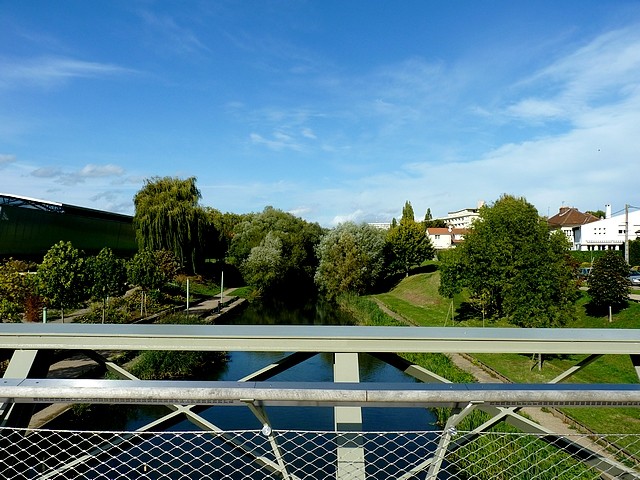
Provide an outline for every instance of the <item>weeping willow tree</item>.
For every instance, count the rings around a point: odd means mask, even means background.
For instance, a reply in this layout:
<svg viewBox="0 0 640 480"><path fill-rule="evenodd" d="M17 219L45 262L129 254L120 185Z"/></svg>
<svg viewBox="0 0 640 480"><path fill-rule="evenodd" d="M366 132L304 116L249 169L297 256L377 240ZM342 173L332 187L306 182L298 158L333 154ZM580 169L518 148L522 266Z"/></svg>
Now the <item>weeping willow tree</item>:
<svg viewBox="0 0 640 480"><path fill-rule="evenodd" d="M191 177L184 180L176 177L154 177L145 181L143 188L135 195L134 200L135 207L134 224L138 246L140 250L168 250L174 253L183 266L195 272L197 266L203 258L204 250L204 239L207 222L205 211L198 203L202 195L196 185L196 177Z"/></svg>

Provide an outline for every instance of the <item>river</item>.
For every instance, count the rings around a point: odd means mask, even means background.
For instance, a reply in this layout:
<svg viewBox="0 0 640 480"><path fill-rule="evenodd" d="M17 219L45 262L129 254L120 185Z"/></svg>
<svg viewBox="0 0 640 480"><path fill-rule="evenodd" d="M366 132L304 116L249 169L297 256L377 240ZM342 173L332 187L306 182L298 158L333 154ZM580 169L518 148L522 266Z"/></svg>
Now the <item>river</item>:
<svg viewBox="0 0 640 480"><path fill-rule="evenodd" d="M243 325L287 324L292 325L348 325L354 323L350 316L326 304L314 303L299 307L281 305L267 306L252 303L226 319L225 323ZM155 406L141 406L127 407L126 414L121 406L109 408L109 413L101 412L102 407L91 407L97 415L91 415L91 420L79 422L66 417L54 422L54 427L65 428L70 426L74 428L135 430L168 413L167 407ZM362 408L363 430L371 431L436 430L435 417L428 409L410 408ZM333 407L269 407L267 412L273 428L281 430L322 430L329 431L334 429ZM288 352L229 352L228 361L210 374L206 380L235 381L284 357ZM273 381L333 382L333 361L332 354L319 354L304 362L273 377ZM224 430L245 430L258 429L262 426L247 407L215 406L202 411L200 415ZM415 379L367 354L359 354L360 382L414 383ZM170 430L193 430L198 428L185 420L166 428Z"/></svg>

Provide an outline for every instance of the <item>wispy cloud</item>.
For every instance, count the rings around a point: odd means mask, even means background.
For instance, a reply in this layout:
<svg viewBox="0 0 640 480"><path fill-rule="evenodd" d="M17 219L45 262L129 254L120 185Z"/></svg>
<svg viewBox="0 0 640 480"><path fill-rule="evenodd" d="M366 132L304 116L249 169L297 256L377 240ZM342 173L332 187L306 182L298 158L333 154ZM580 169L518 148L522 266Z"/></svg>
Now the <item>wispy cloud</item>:
<svg viewBox="0 0 640 480"><path fill-rule="evenodd" d="M16 156L11 154L0 154L0 169L16 161Z"/></svg>
<svg viewBox="0 0 640 480"><path fill-rule="evenodd" d="M277 131L272 134L271 138L266 138L260 134L254 133L250 133L250 139L253 144L263 145L273 150L279 151L287 149L289 150L300 151L303 149L302 145L295 140L292 136L282 132Z"/></svg>
<svg viewBox="0 0 640 480"><path fill-rule="evenodd" d="M183 54L210 52L210 50L199 38L192 30L179 24L173 16L165 15L161 15L145 10L139 12L140 16L148 27L154 32L156 38L161 38L160 44L163 48L176 53Z"/></svg>
<svg viewBox="0 0 640 480"><path fill-rule="evenodd" d="M44 56L30 59L12 59L6 58L0 59L0 87L18 87L26 84L44 87L57 86L75 78L94 78L135 73L134 70L111 64L84 61L72 58L64 57Z"/></svg>
<svg viewBox="0 0 640 480"><path fill-rule="evenodd" d="M524 80L515 86L518 90L527 92L525 98L516 101L506 109L508 114L524 119L556 118L561 117L574 120L590 109L609 104L624 101L637 90L640 76L640 24L629 28L614 31L603 34L570 54L563 57Z"/></svg>
<svg viewBox="0 0 640 480"><path fill-rule="evenodd" d="M46 178L55 179L60 183L67 186L72 186L84 182L88 179L94 179L114 177L121 177L125 172L123 168L119 166L111 164L103 165L87 164L80 170L72 172L66 172L62 169L58 167L43 167L35 169L31 172L31 176L39 178Z"/></svg>
<svg viewBox="0 0 640 480"><path fill-rule="evenodd" d="M56 167L41 167L34 170L30 173L31 176L39 178L55 178L63 174L63 172L60 168Z"/></svg>

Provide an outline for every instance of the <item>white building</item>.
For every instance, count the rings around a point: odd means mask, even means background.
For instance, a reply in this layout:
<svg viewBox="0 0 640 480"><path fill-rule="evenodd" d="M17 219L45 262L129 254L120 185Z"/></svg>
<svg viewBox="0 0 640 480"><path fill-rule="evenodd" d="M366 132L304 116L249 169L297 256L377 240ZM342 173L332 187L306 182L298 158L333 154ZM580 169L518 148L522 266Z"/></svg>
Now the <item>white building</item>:
<svg viewBox="0 0 640 480"><path fill-rule="evenodd" d="M480 208L484 205L484 201L479 201L477 207L478 208L468 208L452 212L448 212L447 217L443 218L446 224L456 229L468 229L471 225L474 220L479 217L479 212Z"/></svg>
<svg viewBox="0 0 640 480"><path fill-rule="evenodd" d="M628 240L634 240L640 237L640 210L629 211L628 216L624 213L614 216L611 215L611 206L606 204L606 218L581 226L574 234L574 245L576 250L588 251L605 250L624 250L625 236L628 235Z"/></svg>
<svg viewBox="0 0 640 480"><path fill-rule="evenodd" d="M389 230L391 226L391 223L387 222L371 222L367 224L375 228L383 230Z"/></svg>

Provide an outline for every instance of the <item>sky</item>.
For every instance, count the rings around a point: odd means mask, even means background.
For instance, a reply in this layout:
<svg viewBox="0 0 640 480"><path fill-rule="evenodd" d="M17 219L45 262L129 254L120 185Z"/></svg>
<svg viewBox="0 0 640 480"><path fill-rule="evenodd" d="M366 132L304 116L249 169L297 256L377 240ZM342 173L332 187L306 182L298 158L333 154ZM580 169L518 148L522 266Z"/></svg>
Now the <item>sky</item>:
<svg viewBox="0 0 640 480"><path fill-rule="evenodd" d="M259 212L269 205L329 228L345 221L387 222L400 217L405 202L409 200L419 221L429 208L434 217L497 200L503 193L524 197L543 215L553 216L563 205L585 210L623 210L625 204L640 206L640 1L607 0L468 1L420 0L312 0L180 1L122 0L96 1L0 0L0 192L133 215L133 196L153 177L196 177L202 205L233 213Z"/></svg>

